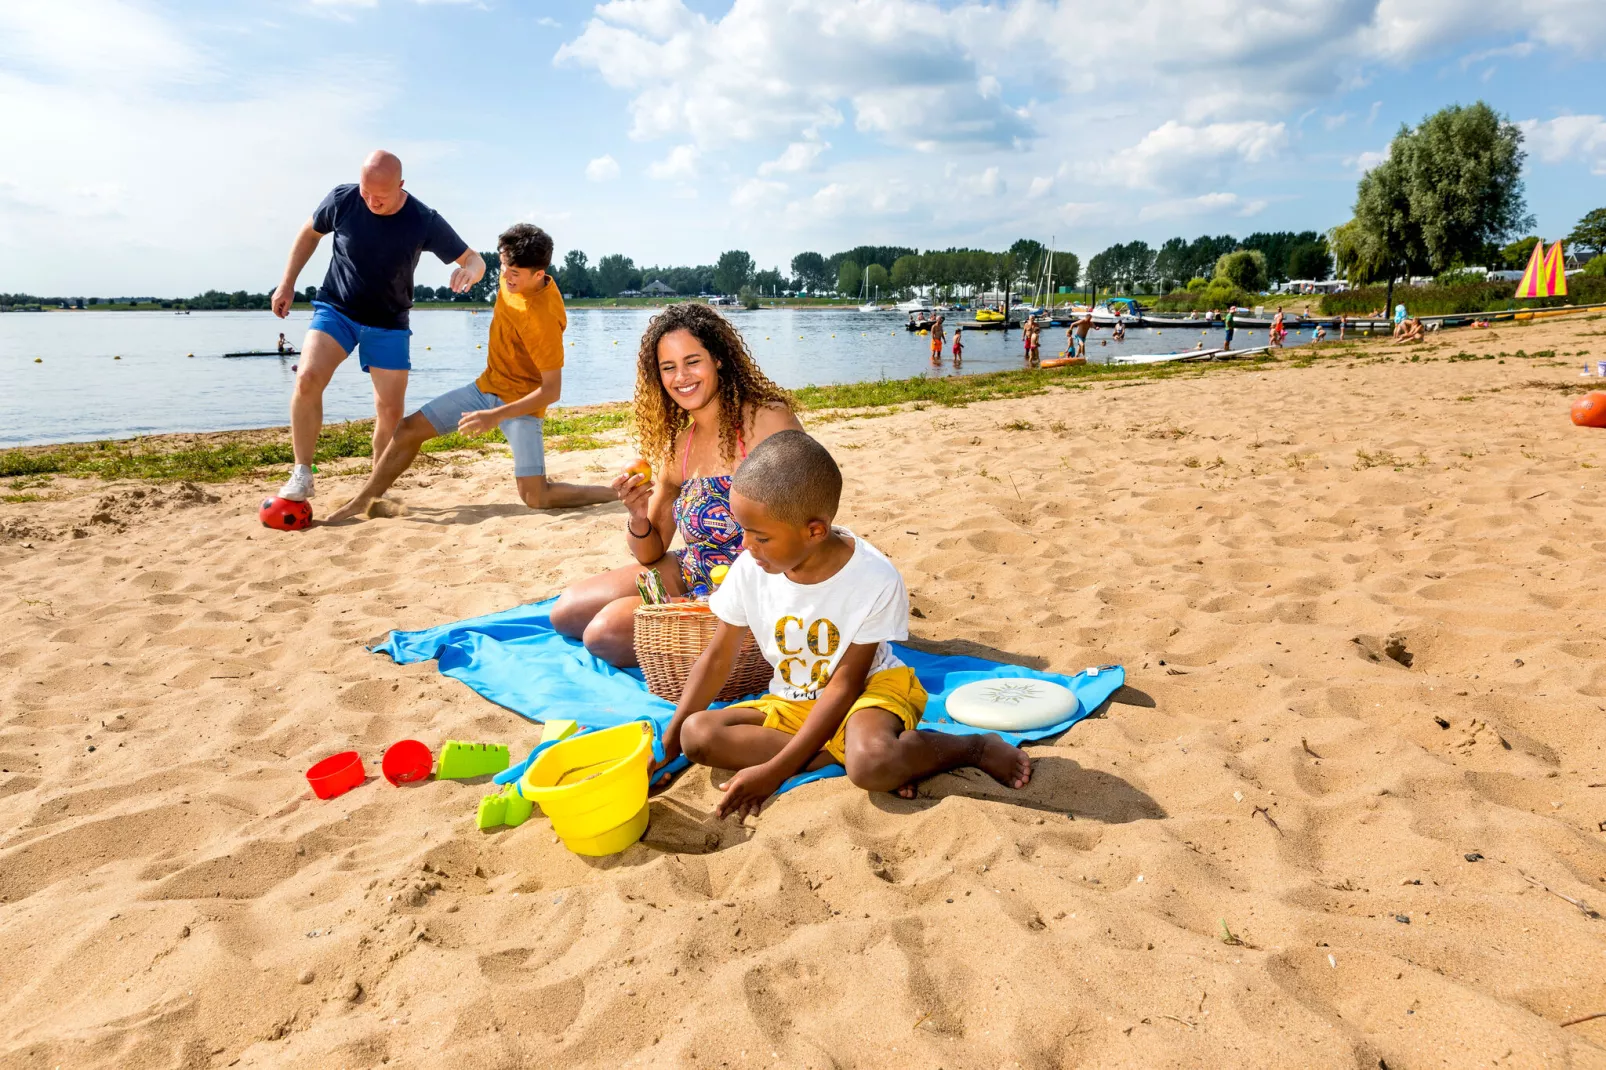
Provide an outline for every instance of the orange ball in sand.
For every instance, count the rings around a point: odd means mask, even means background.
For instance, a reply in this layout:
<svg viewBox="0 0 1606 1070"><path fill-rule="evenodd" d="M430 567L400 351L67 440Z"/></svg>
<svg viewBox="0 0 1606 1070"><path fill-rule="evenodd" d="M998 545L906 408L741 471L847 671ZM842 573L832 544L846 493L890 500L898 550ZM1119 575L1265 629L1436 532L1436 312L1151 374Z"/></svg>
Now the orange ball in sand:
<svg viewBox="0 0 1606 1070"><path fill-rule="evenodd" d="M1574 425L1597 428L1606 427L1606 392L1594 391L1576 400L1571 407L1571 419Z"/></svg>

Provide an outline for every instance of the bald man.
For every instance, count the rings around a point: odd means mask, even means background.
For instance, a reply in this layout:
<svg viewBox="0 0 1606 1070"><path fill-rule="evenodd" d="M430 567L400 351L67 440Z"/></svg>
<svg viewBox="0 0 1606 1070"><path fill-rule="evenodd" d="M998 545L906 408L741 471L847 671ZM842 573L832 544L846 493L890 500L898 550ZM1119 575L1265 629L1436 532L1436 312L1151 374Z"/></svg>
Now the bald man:
<svg viewBox="0 0 1606 1070"><path fill-rule="evenodd" d="M285 273L272 298L272 311L283 319L295 297L296 279L325 234L335 234L330 266L313 302L314 314L305 339L291 403L291 421L295 468L278 496L302 502L314 495L312 463L323 416L323 393L336 368L356 349L362 370L371 377L375 401L373 457L381 457L403 415L410 360L409 340L414 271L424 250L455 266L449 285L454 292L465 292L484 276L485 263L436 212L405 191L400 159L383 150L372 153L363 164L359 183L339 185L321 203L294 240Z"/></svg>

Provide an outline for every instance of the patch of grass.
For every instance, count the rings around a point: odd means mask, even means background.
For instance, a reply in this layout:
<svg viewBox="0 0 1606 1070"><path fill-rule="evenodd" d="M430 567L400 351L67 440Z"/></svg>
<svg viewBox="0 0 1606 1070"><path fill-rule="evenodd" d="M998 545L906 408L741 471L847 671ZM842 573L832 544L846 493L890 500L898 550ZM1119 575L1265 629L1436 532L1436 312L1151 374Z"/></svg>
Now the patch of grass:
<svg viewBox="0 0 1606 1070"><path fill-rule="evenodd" d="M1036 430L1036 426L1029 421L1022 419L1017 419L1008 422L1001 425L1002 429L1014 431L1031 431Z"/></svg>
<svg viewBox="0 0 1606 1070"><path fill-rule="evenodd" d="M17 504L42 501L48 500L48 496L30 492L17 493L0 495L0 501L9 504Z"/></svg>
<svg viewBox="0 0 1606 1070"><path fill-rule="evenodd" d="M1183 466L1189 468L1199 468L1202 463L1197 456L1188 456L1182 462Z"/></svg>
<svg viewBox="0 0 1606 1070"><path fill-rule="evenodd" d="M1382 450L1371 452L1359 448L1356 452L1356 461L1353 466L1357 471L1377 467L1391 467L1396 471L1402 471L1409 468L1425 465L1427 461L1425 454L1420 454L1416 460L1401 459L1388 450Z"/></svg>

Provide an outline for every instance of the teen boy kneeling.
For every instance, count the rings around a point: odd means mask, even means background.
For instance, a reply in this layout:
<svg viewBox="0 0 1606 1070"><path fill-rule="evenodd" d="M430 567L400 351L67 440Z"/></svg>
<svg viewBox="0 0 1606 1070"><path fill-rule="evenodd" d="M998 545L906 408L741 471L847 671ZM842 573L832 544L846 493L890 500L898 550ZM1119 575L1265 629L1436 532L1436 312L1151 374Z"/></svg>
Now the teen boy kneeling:
<svg viewBox="0 0 1606 1070"><path fill-rule="evenodd" d="M977 766L1008 787L1023 788L1032 774L1028 756L995 734L961 736L916 730L928 698L915 673L894 655L888 641L907 639L909 599L897 567L864 539L833 525L843 483L840 470L826 449L802 431L781 431L758 444L736 470L731 489L731 511L744 530L744 550L709 603L719 622L713 640L694 666L664 740L667 759L683 752L695 763L738 772L724 785L719 815L756 813L788 776L839 761L856 787L913 797L917 780L960 766ZM727 679L743 637L750 629L774 670L769 695L716 710L706 709Z"/></svg>
<svg viewBox="0 0 1606 1070"><path fill-rule="evenodd" d="M574 507L614 501L618 497L610 487L547 482L545 472L542 424L547 408L560 398L566 314L558 287L548 274L554 242L542 229L521 222L499 235L498 246L502 269L487 348L487 367L477 380L434 399L400 423L388 447L375 462L371 476L355 497L328 518L328 522L343 520L364 511L373 499L380 498L410 466L426 441L454 430L477 435L499 426L512 450L517 491L524 504L535 509Z"/></svg>

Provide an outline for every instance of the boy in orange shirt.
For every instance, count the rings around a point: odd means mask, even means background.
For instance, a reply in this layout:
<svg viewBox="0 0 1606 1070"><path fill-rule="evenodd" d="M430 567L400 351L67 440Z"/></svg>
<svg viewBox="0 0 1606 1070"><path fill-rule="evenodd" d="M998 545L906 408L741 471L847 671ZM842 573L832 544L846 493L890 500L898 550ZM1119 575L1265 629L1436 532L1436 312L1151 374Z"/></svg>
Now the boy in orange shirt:
<svg viewBox="0 0 1606 1070"><path fill-rule="evenodd" d="M563 335L567 322L561 294L548 272L553 249L552 238L539 228L522 222L508 229L497 239L502 271L487 348L487 367L476 381L443 394L404 419L358 495L327 518L332 523L361 513L408 469L426 441L455 429L465 434L481 434L499 426L513 450L515 479L521 500L532 509L565 508L615 501L617 496L609 487L548 482L545 475L542 423L548 407L559 399L564 358Z"/></svg>

